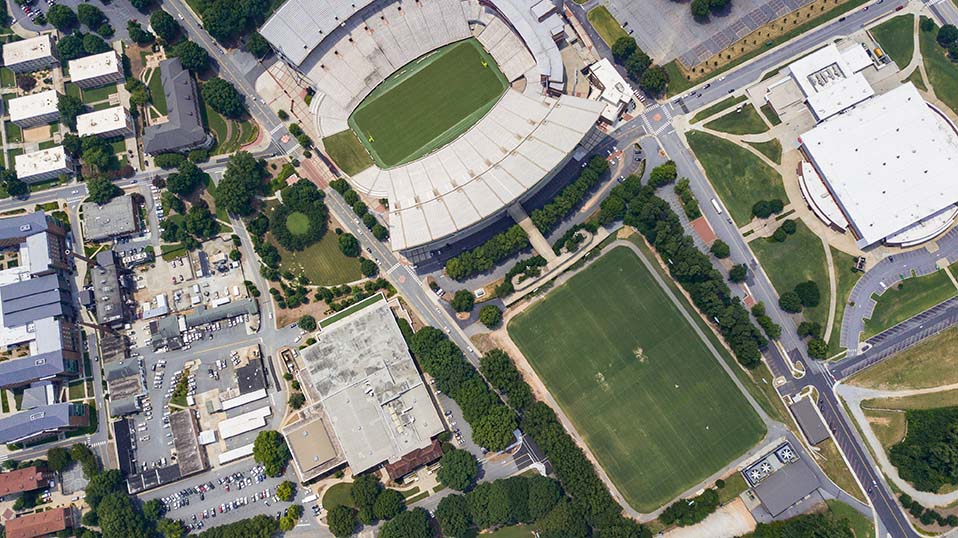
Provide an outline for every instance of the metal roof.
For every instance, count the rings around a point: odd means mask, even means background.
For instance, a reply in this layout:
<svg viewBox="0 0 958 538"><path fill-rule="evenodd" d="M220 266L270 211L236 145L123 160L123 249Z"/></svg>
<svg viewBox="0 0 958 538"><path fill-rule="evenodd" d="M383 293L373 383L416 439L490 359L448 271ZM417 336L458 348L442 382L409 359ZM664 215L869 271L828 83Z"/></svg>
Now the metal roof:
<svg viewBox="0 0 958 538"><path fill-rule="evenodd" d="M816 411L814 404L810 398L806 397L799 400L791 406L791 410L810 444L815 445L830 437L828 429L825 425Z"/></svg>
<svg viewBox="0 0 958 538"><path fill-rule="evenodd" d="M40 319L65 315L68 305L72 303L67 286L57 274L49 274L0 287L0 311L2 309L3 325L9 328L22 326Z"/></svg>
<svg viewBox="0 0 958 538"><path fill-rule="evenodd" d="M48 431L53 431L70 426L70 407L76 404L66 403L62 403L36 408L28 411L22 412L0 419L0 443L12 443Z"/></svg>
<svg viewBox="0 0 958 538"><path fill-rule="evenodd" d="M258 307L256 301L250 298L231 302L225 305L213 308L206 308L205 306L185 316L185 320L187 327L194 327L245 314L254 314L258 312Z"/></svg>
<svg viewBox="0 0 958 538"><path fill-rule="evenodd" d="M0 387L16 386L39 380L49 379L63 374L66 370L63 351L59 350L45 353L0 362Z"/></svg>
<svg viewBox="0 0 958 538"><path fill-rule="evenodd" d="M48 230L49 223L44 212L40 211L11 218L6 218L0 219L0 241L4 241L12 239L21 239Z"/></svg>

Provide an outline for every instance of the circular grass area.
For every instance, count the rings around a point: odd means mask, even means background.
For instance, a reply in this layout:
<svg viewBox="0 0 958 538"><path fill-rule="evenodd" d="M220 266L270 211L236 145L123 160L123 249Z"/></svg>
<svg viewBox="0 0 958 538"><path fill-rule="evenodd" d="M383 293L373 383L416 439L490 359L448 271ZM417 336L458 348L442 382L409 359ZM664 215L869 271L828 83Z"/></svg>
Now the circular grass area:
<svg viewBox="0 0 958 538"><path fill-rule="evenodd" d="M353 486L353 482L341 482L332 486L325 491L322 498L322 507L328 511L337 506L344 505L351 508L356 508L351 496Z"/></svg>
<svg viewBox="0 0 958 538"><path fill-rule="evenodd" d="M286 226L290 233L294 235L305 235L309 230L309 217L305 214L299 211L294 211L289 213L286 219Z"/></svg>

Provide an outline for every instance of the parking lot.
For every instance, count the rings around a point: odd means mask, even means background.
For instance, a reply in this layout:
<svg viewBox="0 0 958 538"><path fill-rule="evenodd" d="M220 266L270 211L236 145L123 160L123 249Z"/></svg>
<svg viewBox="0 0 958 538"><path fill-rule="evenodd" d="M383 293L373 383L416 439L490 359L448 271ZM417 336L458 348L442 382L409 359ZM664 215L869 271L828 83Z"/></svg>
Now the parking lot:
<svg viewBox="0 0 958 538"><path fill-rule="evenodd" d="M108 3L100 3L94 4L106 15L116 35L106 41L117 39L128 40L127 21L132 20L138 20L145 29L148 24L148 17L132 7L128 0L115 0ZM8 10L13 20L21 24L26 30L36 32L52 29L51 25L47 24L43 26L37 25L30 15L25 14L22 7L11 0L7 2ZM29 9L33 12L47 13L53 4L61 4L69 7L75 12L79 4L84 3L84 0L36 0L29 3ZM84 33L89 29L83 28Z"/></svg>

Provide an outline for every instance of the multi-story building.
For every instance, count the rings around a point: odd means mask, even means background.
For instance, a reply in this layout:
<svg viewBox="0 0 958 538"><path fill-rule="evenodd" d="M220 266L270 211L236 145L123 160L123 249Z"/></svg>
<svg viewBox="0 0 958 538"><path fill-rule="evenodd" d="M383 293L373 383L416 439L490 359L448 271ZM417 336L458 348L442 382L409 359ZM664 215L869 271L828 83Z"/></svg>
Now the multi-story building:
<svg viewBox="0 0 958 538"><path fill-rule="evenodd" d="M110 108L91 112L77 116L77 131L80 136L94 135L104 138L110 138L119 136L126 137L133 134L133 122L130 115L122 105Z"/></svg>
<svg viewBox="0 0 958 538"><path fill-rule="evenodd" d="M59 112L58 108L59 96L54 89L41 92L9 100L9 110L11 121L21 127L26 128L53 122L59 119Z"/></svg>
<svg viewBox="0 0 958 538"><path fill-rule="evenodd" d="M35 71L51 67L57 63L56 49L51 34L45 34L32 38L3 44L3 57L4 65L16 73L22 73Z"/></svg>
<svg viewBox="0 0 958 538"><path fill-rule="evenodd" d="M162 85L167 105L167 121L146 127L143 134L143 146L146 153L153 155L170 152L180 152L202 147L208 147L213 141L212 137L204 130L196 92L196 85L189 71L184 69L179 59L173 58L160 62L160 74L162 78Z"/></svg>
<svg viewBox="0 0 958 538"><path fill-rule="evenodd" d="M4 496L31 491L47 487L54 474L48 471L45 467L39 466L31 466L26 468L0 473L0 495Z"/></svg>
<svg viewBox="0 0 958 538"><path fill-rule="evenodd" d="M54 436L61 432L74 430L88 426L90 419L90 408L84 403L59 403L37 408L0 418L0 443L28 443Z"/></svg>
<svg viewBox="0 0 958 538"><path fill-rule="evenodd" d="M72 82L82 89L94 88L123 80L124 76L122 65L115 50L80 58L69 61L69 70Z"/></svg>
<svg viewBox="0 0 958 538"><path fill-rule="evenodd" d="M18 178L22 181L29 184L41 182L57 178L62 175L71 175L74 171L74 164L72 158L67 155L63 145L38 151L15 156L15 168Z"/></svg>

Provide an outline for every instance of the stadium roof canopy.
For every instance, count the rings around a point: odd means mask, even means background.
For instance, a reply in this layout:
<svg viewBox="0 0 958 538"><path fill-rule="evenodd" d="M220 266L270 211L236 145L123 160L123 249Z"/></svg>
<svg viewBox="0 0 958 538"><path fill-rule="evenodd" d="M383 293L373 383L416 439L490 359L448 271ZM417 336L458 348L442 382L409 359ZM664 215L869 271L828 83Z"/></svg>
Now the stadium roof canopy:
<svg viewBox="0 0 958 538"><path fill-rule="evenodd" d="M287 0L260 29L260 33L284 56L291 62L297 65L301 64L315 47L328 35L356 12L370 4L375 0Z"/></svg>
<svg viewBox="0 0 958 538"><path fill-rule="evenodd" d="M912 84L908 83L864 102L843 114L832 117L801 136L800 140L807 155L845 215L859 239L858 245L863 248L900 233L928 218L951 209L958 200L958 182L954 181L954 173L958 166L958 130L944 115L926 103Z"/></svg>

